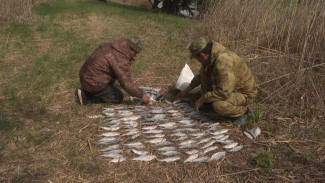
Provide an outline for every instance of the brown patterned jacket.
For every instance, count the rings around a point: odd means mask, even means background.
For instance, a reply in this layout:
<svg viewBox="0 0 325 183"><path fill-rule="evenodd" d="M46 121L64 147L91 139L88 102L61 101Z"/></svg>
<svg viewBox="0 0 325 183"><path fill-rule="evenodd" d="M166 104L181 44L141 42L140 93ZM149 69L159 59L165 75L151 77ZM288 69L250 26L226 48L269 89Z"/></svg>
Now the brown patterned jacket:
<svg viewBox="0 0 325 183"><path fill-rule="evenodd" d="M135 97L142 98L143 94L137 85L133 83L131 76L130 70L131 62L133 58L130 52L130 49L125 38L114 42L107 42L100 44L98 48L91 54L81 68L79 73L81 86L87 91L92 93L96 93L102 90L113 80L118 80L123 89L131 95Z"/></svg>

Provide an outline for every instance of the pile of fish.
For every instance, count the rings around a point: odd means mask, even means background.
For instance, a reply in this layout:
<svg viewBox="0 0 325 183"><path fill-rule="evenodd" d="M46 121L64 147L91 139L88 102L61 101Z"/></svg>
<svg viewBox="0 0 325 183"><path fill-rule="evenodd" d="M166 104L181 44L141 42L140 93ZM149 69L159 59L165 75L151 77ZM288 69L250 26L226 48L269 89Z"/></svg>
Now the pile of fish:
<svg viewBox="0 0 325 183"><path fill-rule="evenodd" d="M177 160L187 163L195 163L216 161L224 157L228 153L232 153L241 150L243 146L232 140L227 135L228 129L223 128L220 124L211 120L197 112L186 102L178 100L164 107L139 105L110 108L104 108L102 112L105 117L104 123L99 128L104 132L99 135L99 139L96 143L101 151L101 156L110 159L109 163L115 163L128 160L133 161L150 161L155 160L165 162L173 162Z"/></svg>
<svg viewBox="0 0 325 183"><path fill-rule="evenodd" d="M160 89L158 88L147 87L145 86L140 86L139 89L143 91L142 92L150 98L150 102L149 105L153 105L155 102L159 102L164 103L171 104L171 102L169 100L165 99L163 95L159 93ZM140 98L132 97L131 95L130 100L133 104L143 104L142 100Z"/></svg>

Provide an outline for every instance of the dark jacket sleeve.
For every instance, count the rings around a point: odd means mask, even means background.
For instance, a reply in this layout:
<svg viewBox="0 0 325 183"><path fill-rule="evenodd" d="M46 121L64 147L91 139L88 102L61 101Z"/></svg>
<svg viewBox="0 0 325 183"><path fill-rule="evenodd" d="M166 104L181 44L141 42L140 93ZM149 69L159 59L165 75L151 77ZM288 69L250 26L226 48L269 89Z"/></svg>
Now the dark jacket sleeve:
<svg viewBox="0 0 325 183"><path fill-rule="evenodd" d="M106 57L107 58L109 63L112 71L114 72L116 76L118 81L124 90L132 96L140 98L142 98L143 94L143 93L136 84L135 85L131 77L130 68L130 62L127 60L119 60L119 62L116 61L115 56L114 56L111 54L107 54Z"/></svg>

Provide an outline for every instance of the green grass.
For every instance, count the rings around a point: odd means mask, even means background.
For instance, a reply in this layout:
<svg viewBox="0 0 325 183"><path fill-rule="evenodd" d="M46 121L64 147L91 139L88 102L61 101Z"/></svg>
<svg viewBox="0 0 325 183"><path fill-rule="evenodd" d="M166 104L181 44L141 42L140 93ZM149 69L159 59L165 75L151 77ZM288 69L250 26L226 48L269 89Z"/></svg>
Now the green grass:
<svg viewBox="0 0 325 183"><path fill-rule="evenodd" d="M273 168L274 164L275 161L272 153L268 151L258 151L256 156L253 158L256 162L257 166L263 168Z"/></svg>

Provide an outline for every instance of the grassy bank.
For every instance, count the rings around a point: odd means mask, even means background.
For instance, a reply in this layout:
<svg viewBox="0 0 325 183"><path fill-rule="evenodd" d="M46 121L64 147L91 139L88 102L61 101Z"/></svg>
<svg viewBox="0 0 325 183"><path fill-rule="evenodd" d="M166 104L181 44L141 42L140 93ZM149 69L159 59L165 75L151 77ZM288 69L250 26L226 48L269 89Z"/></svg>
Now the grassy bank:
<svg viewBox="0 0 325 183"><path fill-rule="evenodd" d="M106 160L98 156L97 150L92 143L98 140L98 125L102 123L102 119L89 119L84 116L99 114L102 108L109 104L97 104L86 106L79 105L74 94L75 90L80 87L78 75L80 67L93 50L102 42L135 35L143 39L143 50L132 65L132 73L136 84L162 88L162 92L172 100L174 96L172 88L184 64L188 63L195 73L199 68L199 64L188 59L189 55L186 48L195 36L204 34L200 22L162 14L154 14L140 8L92 0L59 0L51 3L40 4L32 9L31 18L24 22L8 21L0 24L0 149L0 182L148 182L235 182L239 180L253 182L324 181L324 141L324 128L320 117L310 118L305 113L287 114L279 115L268 110L275 103L259 98L260 104L252 106L253 112L252 119L248 125L241 127L235 127L230 124L225 124L231 131L231 135L245 145L245 150L231 155L218 163L201 164L165 163L157 162L143 163L125 162L108 166ZM241 130L259 125L263 132L259 139L252 141L245 139ZM254 72L260 82L272 79L269 75L263 79L264 62L248 62L250 67L257 68Z"/></svg>

